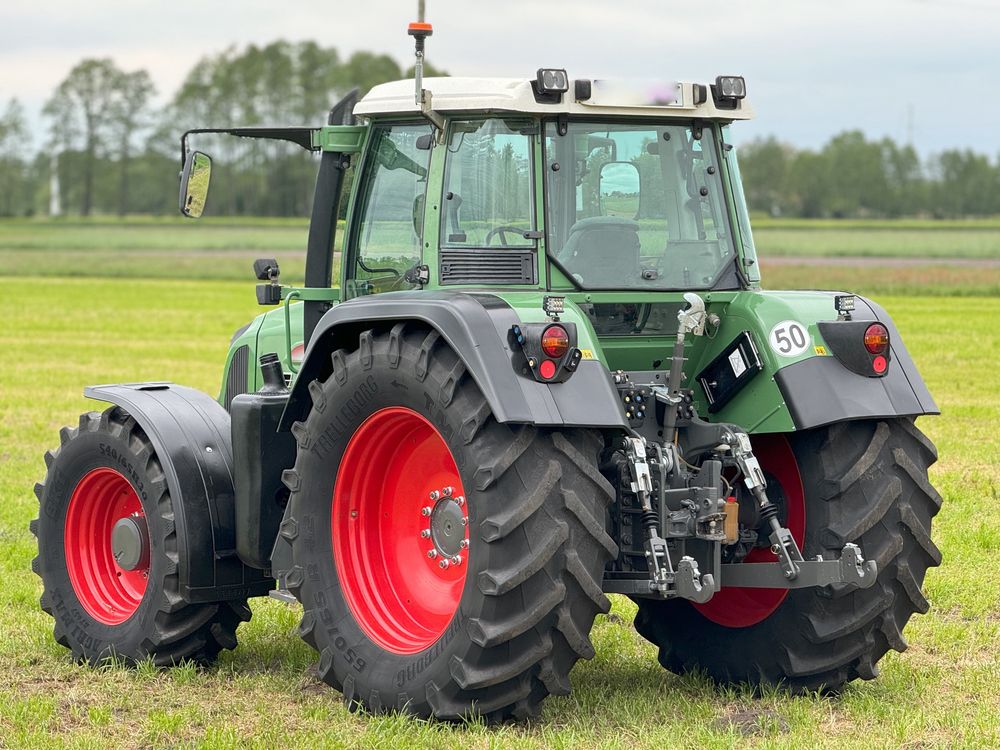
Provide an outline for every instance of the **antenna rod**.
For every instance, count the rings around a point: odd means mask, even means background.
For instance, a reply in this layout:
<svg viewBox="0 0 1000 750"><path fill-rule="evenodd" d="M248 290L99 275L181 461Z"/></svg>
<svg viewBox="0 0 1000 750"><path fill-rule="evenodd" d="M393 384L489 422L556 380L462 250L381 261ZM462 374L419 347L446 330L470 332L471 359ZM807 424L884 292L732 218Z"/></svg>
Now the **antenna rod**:
<svg viewBox="0 0 1000 750"><path fill-rule="evenodd" d="M409 24L408 33L415 41L415 64L414 68L415 82L415 103L426 118L431 121L438 130L439 139L443 137L445 122L441 115L433 111L431 102L432 94L423 88L423 71L425 39L433 34L432 24L420 21ZM422 20L424 13L424 2L420 0L418 9L418 13Z"/></svg>
<svg viewBox="0 0 1000 750"><path fill-rule="evenodd" d="M411 23L408 28L408 34L414 37L415 43L415 102L418 106L424 104L426 99L422 84L425 41L427 37L433 35L432 25L423 21L424 11L424 2L419 2L418 16L422 19L415 23Z"/></svg>

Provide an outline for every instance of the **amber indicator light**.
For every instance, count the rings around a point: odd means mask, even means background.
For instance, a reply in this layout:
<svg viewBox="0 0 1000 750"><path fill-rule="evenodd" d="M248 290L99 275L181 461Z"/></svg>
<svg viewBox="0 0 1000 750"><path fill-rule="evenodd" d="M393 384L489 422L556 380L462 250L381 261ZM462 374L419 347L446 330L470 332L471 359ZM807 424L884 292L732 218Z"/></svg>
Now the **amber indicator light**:
<svg viewBox="0 0 1000 750"><path fill-rule="evenodd" d="M875 355L880 355L885 353L889 346L889 335L887 330L882 324L876 323L869 326L866 330L864 336L864 344L869 353Z"/></svg>
<svg viewBox="0 0 1000 750"><path fill-rule="evenodd" d="M546 355L555 359L561 358L569 349L569 337L566 330L562 326L556 325L551 325L544 330L541 339L541 346L543 351Z"/></svg>

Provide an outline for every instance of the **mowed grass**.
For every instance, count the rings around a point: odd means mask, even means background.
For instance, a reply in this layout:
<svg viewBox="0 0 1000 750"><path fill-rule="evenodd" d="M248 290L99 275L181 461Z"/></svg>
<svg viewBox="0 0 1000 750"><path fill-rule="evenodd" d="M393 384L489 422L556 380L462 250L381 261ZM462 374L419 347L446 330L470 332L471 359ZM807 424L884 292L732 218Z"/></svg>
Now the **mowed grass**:
<svg viewBox="0 0 1000 750"><path fill-rule="evenodd" d="M901 219L895 220L827 220L755 218L752 223L755 241L759 254L765 257L769 255L805 256L918 257L946 259L955 258L1000 258L1000 219L948 220Z"/></svg>
<svg viewBox="0 0 1000 750"><path fill-rule="evenodd" d="M76 665L52 639L52 620L39 609L40 580L29 570L36 543L26 527L38 508L31 486L44 475L43 452L57 444L59 427L75 423L79 412L100 407L80 396L84 384L168 378L216 394L230 333L257 312L251 282L25 278L10 286L0 340L0 610L0 748L272 747L581 748L855 748L1000 747L1000 517L995 511L1000 501L1000 398L1000 299L882 297L945 414L919 422L939 447L941 458L931 475L945 499L933 533L944 554L944 564L929 574L925 587L932 611L911 621L905 633L911 648L885 658L877 681L852 684L840 698L790 697L777 691L758 698L743 690L720 690L699 677L676 677L658 667L653 648L634 632L629 600L615 597L613 614L599 617L593 635L598 656L573 670L573 695L549 700L539 722L493 728L427 723L400 717L371 717L347 713L337 693L315 680L315 654L293 634L299 611L270 600L255 600L253 620L239 628L240 646L210 669L88 668Z"/></svg>

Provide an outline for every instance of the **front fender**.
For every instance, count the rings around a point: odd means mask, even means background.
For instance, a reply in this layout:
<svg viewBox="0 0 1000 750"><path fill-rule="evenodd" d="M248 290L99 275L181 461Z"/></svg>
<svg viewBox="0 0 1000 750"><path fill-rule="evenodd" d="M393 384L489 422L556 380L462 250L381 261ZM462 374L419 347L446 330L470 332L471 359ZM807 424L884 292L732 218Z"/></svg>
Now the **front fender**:
<svg viewBox="0 0 1000 750"><path fill-rule="evenodd" d="M173 507L178 550L178 572L182 597L188 602L212 602L266 595L274 583L263 572L244 565L236 555L232 449L229 415L219 403L206 394L190 388L169 383L141 383L137 384L89 386L84 390L87 397L119 406L136 420L149 437L165 475Z"/></svg>
<svg viewBox="0 0 1000 750"><path fill-rule="evenodd" d="M442 291L398 292L357 298L338 304L324 315L311 338L279 428L288 430L293 422L304 419L311 405L308 385L312 380L327 377L331 369L330 354L340 348L355 349L363 330L407 320L417 321L437 330L461 359L487 400L498 422L526 423L542 426L571 426L626 429L620 402L607 369L598 360L583 360L573 375L563 383L541 383L515 373L512 353L507 342L507 333L512 325L523 322L505 301L492 294Z"/></svg>

